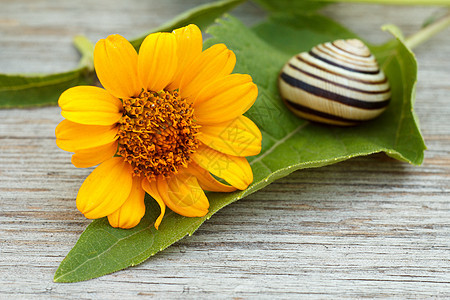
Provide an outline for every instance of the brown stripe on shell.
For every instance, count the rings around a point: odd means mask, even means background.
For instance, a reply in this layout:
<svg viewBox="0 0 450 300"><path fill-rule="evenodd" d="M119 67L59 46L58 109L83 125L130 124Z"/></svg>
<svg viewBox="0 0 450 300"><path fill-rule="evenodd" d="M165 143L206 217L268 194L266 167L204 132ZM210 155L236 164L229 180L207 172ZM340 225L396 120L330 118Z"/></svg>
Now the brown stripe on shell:
<svg viewBox="0 0 450 300"><path fill-rule="evenodd" d="M280 74L280 78L289 85L302 90L313 95L333 101L338 102L345 105L358 108L371 110L374 109L378 109L386 107L389 103L390 99L379 101L370 102L352 98L339 94L331 92L315 86L310 85L283 72Z"/></svg>
<svg viewBox="0 0 450 300"><path fill-rule="evenodd" d="M343 69L349 71L357 73L365 74L369 74L374 75L379 73L379 70L373 71L366 71L358 69L351 68L335 62L331 61L316 54L312 51L307 52L313 57L326 63Z"/></svg>
<svg viewBox="0 0 450 300"><path fill-rule="evenodd" d="M321 44L321 46L329 50L338 55L343 56L351 60L355 60L362 63L371 62L376 62L375 58L371 55L367 57L356 56L344 51L336 47L331 43L323 43L325 44Z"/></svg>
<svg viewBox="0 0 450 300"><path fill-rule="evenodd" d="M374 72L378 71L379 69L378 65L376 63L368 64L370 63L361 64L354 61L350 61L342 58L342 56L340 57L333 54L328 53L322 49L318 47L315 47L310 51L321 57L330 61L332 61L341 66L347 68L353 68L356 70L364 70Z"/></svg>
<svg viewBox="0 0 450 300"><path fill-rule="evenodd" d="M309 72L303 70L291 64L288 64L289 67L306 75L330 84L337 86L354 91L367 94L382 94L390 92L390 88L380 91L369 91L356 88L346 85L335 82L313 74Z"/></svg>
<svg viewBox="0 0 450 300"><path fill-rule="evenodd" d="M323 112L316 110L310 108L299 104L285 98L285 102L290 106L297 111L317 116L326 119L330 120L337 121L354 124L364 121L362 120L350 119L341 117Z"/></svg>
<svg viewBox="0 0 450 300"><path fill-rule="evenodd" d="M385 76L383 80L379 81L370 81L356 78L337 73L330 70L324 68L313 63L302 58L301 56L297 55L296 56L297 60L309 65L314 68L316 68L322 71L344 78L354 81L363 83L374 84L380 84L385 83L387 82L387 78Z"/></svg>
<svg viewBox="0 0 450 300"><path fill-rule="evenodd" d="M372 54L369 53L368 55L359 55L359 54L348 51L348 50L341 47L336 43L339 41L335 41L331 43L332 45L341 50L352 55L362 57L370 57Z"/></svg>
<svg viewBox="0 0 450 300"><path fill-rule="evenodd" d="M343 53L336 52L335 48L331 48L326 45L327 44L323 44L319 46L321 46L325 49L331 52L331 53L325 52L322 48L317 46L312 49L317 49L317 50L338 60L341 60L347 63L351 63L361 67L378 68L378 64L376 62L374 58L370 59L360 60L362 59L357 59L347 56L341 54Z"/></svg>

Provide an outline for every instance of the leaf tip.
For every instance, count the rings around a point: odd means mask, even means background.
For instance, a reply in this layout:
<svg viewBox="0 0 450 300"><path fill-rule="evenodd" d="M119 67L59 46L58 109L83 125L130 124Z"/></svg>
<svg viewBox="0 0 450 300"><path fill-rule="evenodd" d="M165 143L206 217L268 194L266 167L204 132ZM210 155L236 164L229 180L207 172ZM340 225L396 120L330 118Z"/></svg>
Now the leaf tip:
<svg viewBox="0 0 450 300"><path fill-rule="evenodd" d="M381 27L381 29L384 31L386 31L393 35L395 37L401 40L402 41L404 41L405 38L403 33L399 27L393 24L386 24Z"/></svg>

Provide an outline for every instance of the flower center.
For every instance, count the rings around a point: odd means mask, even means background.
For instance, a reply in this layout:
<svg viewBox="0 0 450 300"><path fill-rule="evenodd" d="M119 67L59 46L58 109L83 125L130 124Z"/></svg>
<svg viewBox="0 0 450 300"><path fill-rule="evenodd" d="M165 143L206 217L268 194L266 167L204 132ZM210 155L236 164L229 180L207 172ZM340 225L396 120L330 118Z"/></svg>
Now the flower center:
<svg viewBox="0 0 450 300"><path fill-rule="evenodd" d="M118 132L119 138L118 154L131 164L135 175L144 176L153 181L157 176L162 175L166 177L178 172L178 169L182 166L186 167L190 159L190 155L195 152L198 147L197 135L200 127L193 119L193 109L192 104L188 104L185 99L181 99L177 91L169 92L164 90L159 92L144 91L137 97L122 100L124 109Z"/></svg>

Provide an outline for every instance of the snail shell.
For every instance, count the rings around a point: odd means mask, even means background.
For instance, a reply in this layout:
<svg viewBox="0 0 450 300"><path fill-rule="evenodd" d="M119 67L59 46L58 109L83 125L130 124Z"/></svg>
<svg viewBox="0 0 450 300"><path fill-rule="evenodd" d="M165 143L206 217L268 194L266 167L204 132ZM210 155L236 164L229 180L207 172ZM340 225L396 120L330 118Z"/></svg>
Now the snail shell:
<svg viewBox="0 0 450 300"><path fill-rule="evenodd" d="M376 60L364 43L356 39L340 40L317 45L308 52L303 52L293 57L285 64L280 73L278 82L281 96L288 108L298 116L310 120L330 124L346 126L358 124L359 122L375 118L385 110L390 101L391 96L389 83L384 73L380 69Z"/></svg>

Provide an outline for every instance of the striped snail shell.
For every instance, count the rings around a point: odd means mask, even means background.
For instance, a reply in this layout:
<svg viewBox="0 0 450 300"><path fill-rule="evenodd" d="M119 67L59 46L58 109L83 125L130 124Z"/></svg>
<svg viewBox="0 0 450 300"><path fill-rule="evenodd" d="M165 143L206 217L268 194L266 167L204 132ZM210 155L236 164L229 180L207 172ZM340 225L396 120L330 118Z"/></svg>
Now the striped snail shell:
<svg viewBox="0 0 450 300"><path fill-rule="evenodd" d="M308 52L303 52L294 56L285 64L280 73L278 82L281 96L288 108L298 116L313 121L344 126L354 125L366 120L374 119L385 110L390 101L391 94L388 80L368 48L362 41L355 39L338 40L317 45Z"/></svg>

